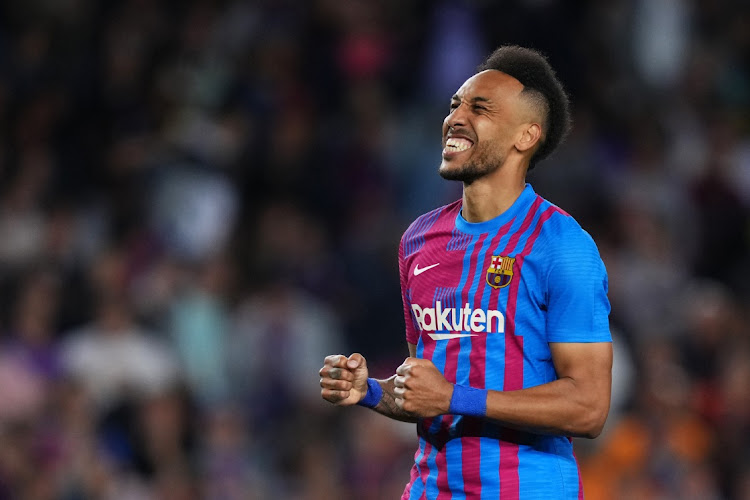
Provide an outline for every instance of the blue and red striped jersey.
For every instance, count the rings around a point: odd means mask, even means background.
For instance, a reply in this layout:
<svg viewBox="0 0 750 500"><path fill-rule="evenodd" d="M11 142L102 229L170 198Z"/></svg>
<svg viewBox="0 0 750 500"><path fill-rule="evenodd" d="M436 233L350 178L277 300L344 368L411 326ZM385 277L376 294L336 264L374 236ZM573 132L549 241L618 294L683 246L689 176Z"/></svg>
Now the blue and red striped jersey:
<svg viewBox="0 0 750 500"><path fill-rule="evenodd" d="M607 274L594 241L571 216L535 193L529 184L512 206L501 215L483 223L469 223L461 216L461 200L422 215L404 232L399 249L399 265L408 343L417 344L417 357L431 360L450 382L490 390L517 390L547 383L556 379L549 342L610 342ZM582 498L579 473L570 437L534 434L506 428L493 421L457 415L445 415L420 420L417 426L419 442L411 477L401 499L573 499Z"/></svg>

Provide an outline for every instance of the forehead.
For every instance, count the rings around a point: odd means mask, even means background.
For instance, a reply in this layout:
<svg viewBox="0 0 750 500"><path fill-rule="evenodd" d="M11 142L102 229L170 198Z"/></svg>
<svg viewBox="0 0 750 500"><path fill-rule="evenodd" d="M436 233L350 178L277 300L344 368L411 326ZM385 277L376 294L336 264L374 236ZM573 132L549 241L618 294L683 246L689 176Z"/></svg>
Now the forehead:
<svg viewBox="0 0 750 500"><path fill-rule="evenodd" d="M511 76L496 70L486 70L474 75L465 81L456 93L457 96L463 99L472 99L476 97L480 97L496 101L504 100L516 97L523 91L524 87L518 80Z"/></svg>

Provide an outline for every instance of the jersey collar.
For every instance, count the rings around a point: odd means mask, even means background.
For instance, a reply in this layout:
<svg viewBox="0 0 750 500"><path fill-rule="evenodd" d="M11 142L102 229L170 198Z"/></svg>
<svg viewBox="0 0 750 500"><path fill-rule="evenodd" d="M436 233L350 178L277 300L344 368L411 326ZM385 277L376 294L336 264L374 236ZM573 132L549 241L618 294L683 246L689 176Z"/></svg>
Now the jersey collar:
<svg viewBox="0 0 750 500"><path fill-rule="evenodd" d="M487 221L476 223L472 223L465 220L462 215L462 209L458 212L455 223L458 230L464 233L471 234L482 234L495 232L507 223L513 219L520 213L524 213L532 204L536 196L536 194L530 184L527 183L521 194L507 210L498 216Z"/></svg>

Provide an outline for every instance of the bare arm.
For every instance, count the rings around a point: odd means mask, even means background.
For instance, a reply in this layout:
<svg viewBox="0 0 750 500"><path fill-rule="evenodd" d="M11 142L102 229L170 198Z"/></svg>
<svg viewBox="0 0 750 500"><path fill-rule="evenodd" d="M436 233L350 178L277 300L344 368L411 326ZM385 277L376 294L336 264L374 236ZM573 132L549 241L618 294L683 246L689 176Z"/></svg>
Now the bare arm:
<svg viewBox="0 0 750 500"><path fill-rule="evenodd" d="M531 388L514 391L489 391L487 399L487 417L524 430L570 436L593 438L600 434L609 412L611 389L612 343L550 343L553 361L558 375L558 380Z"/></svg>
<svg viewBox="0 0 750 500"><path fill-rule="evenodd" d="M611 387L612 343L550 343L553 360L558 376L558 380L531 388L514 391L488 391L485 416L508 426L534 432L593 438L601 432L609 410ZM397 405L408 414L429 417L450 412L451 401L454 385L448 382L429 360L411 358L398 368L394 382Z"/></svg>

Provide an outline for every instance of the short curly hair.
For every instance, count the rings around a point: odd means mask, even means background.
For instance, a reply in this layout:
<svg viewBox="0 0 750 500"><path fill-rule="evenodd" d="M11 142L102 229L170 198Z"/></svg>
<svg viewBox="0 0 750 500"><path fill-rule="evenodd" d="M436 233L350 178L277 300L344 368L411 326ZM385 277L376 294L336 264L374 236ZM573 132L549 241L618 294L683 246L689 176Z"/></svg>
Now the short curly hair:
<svg viewBox="0 0 750 500"><path fill-rule="evenodd" d="M533 101L537 101L546 114L545 119L542 125L543 131L542 142L530 159L529 171L533 168L537 163L550 155L563 141L569 132L572 123L568 96L547 59L542 53L537 50L513 45L506 45L498 48L488 56L486 60L477 68L477 72L488 70L497 70L515 78L524 86L523 94L527 94Z"/></svg>

